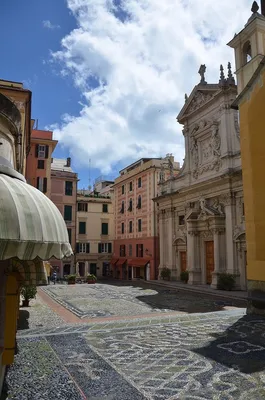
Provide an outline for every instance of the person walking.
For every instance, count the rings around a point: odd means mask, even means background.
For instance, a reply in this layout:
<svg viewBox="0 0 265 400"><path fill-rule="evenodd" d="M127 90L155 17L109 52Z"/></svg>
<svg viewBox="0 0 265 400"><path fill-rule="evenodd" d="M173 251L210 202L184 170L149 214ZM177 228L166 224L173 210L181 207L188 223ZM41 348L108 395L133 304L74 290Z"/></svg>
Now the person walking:
<svg viewBox="0 0 265 400"><path fill-rule="evenodd" d="M56 283L57 277L57 273L55 272L53 272L53 278L54 286Z"/></svg>

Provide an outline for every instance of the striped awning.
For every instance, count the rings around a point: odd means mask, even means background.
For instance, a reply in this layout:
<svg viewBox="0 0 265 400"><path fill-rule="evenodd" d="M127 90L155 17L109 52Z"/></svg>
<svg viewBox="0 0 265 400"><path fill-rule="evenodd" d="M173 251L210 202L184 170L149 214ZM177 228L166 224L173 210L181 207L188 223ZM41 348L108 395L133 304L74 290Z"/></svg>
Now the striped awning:
<svg viewBox="0 0 265 400"><path fill-rule="evenodd" d="M127 260L128 265L138 267L143 267L149 262L151 261L148 259L138 258L134 258L132 259L128 259L128 262Z"/></svg>
<svg viewBox="0 0 265 400"><path fill-rule="evenodd" d="M25 286L32 285L37 285L35 286L43 285L47 285L47 276L45 267L43 261L39 260L28 261L15 259L9 261L13 272L17 272L20 276L21 284Z"/></svg>
<svg viewBox="0 0 265 400"><path fill-rule="evenodd" d="M126 264L124 263L128 260L124 257L121 258L120 257L116 263L117 266L122 266L124 264Z"/></svg>
<svg viewBox="0 0 265 400"><path fill-rule="evenodd" d="M7 260L12 258L16 258L22 260L34 260L38 258L42 260L48 260L53 257L60 259L71 256L73 254L71 246L69 242L66 225L62 216L57 207L40 191L26 183L24 177L15 170L4 168L0 164L0 260Z"/></svg>

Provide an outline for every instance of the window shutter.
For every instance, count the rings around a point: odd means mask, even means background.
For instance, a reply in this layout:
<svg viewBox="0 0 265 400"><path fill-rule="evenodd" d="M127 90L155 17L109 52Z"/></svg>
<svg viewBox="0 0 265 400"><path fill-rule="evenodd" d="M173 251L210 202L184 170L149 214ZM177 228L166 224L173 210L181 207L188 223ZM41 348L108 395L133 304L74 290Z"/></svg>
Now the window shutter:
<svg viewBox="0 0 265 400"><path fill-rule="evenodd" d="M49 147L50 146L46 145L45 150L45 158L47 159L49 156Z"/></svg>
<svg viewBox="0 0 265 400"><path fill-rule="evenodd" d="M86 253L90 253L90 243L86 243Z"/></svg>
<svg viewBox="0 0 265 400"><path fill-rule="evenodd" d="M39 146L38 143L35 147L35 157L38 157Z"/></svg>
<svg viewBox="0 0 265 400"><path fill-rule="evenodd" d="M39 189L39 177L37 177L37 189Z"/></svg>
<svg viewBox="0 0 265 400"><path fill-rule="evenodd" d="M108 243L108 253L112 253L112 243Z"/></svg>
<svg viewBox="0 0 265 400"><path fill-rule="evenodd" d="M43 183L43 193L46 193L47 191L47 179L45 176Z"/></svg>
<svg viewBox="0 0 265 400"><path fill-rule="evenodd" d="M136 256L138 257L139 256L138 253L138 244L136 244Z"/></svg>
<svg viewBox="0 0 265 400"><path fill-rule="evenodd" d="M79 243L76 243L76 253L79 253Z"/></svg>
<svg viewBox="0 0 265 400"><path fill-rule="evenodd" d="M101 253L101 243L98 243L98 253Z"/></svg>

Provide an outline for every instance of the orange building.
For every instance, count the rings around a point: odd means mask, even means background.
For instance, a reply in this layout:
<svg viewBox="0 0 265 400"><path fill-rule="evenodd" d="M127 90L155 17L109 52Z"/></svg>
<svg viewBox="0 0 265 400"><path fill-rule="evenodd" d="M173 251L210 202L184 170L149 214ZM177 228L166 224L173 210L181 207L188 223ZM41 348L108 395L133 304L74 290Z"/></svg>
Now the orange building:
<svg viewBox="0 0 265 400"><path fill-rule="evenodd" d="M53 132L49 131L33 129L31 136L30 150L27 157L26 174L27 183L28 183L35 187L45 194L47 197L51 198L51 162L52 160L51 156L58 142L59 141L53 140Z"/></svg>
<svg viewBox="0 0 265 400"><path fill-rule="evenodd" d="M71 159L70 157L66 159L58 159L56 158L52 159L51 170L51 199L57 207L62 215L65 221L68 233L70 244L74 250L76 247L76 215L77 193L77 189L78 175L71 169ZM53 259L50 262L53 268L58 272L61 277L75 273L75 265L74 257L60 261Z"/></svg>
<svg viewBox="0 0 265 400"><path fill-rule="evenodd" d="M114 192L114 223L115 229L114 252L112 262L112 272L114 277L120 279L141 279L149 280L157 279L158 275L159 259L159 246L157 216L156 204L151 200L158 195L158 184L161 179L161 174L170 175L168 174L176 175L179 170L179 163L175 162L171 154L164 159L160 158L144 158L139 160L120 171L120 175L115 181L113 186Z"/></svg>

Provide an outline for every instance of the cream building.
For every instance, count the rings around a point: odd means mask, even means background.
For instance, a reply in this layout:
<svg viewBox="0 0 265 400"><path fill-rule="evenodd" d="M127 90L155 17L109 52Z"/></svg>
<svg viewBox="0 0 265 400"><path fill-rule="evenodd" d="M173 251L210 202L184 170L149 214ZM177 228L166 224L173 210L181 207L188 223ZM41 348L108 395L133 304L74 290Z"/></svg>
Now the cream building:
<svg viewBox="0 0 265 400"><path fill-rule="evenodd" d="M160 247L160 272L163 267L170 267L172 279L179 280L181 271L188 269L189 273L189 284L209 284L216 289L217 282L217 274L221 272L229 272L237 275L237 288L246 289L246 252L244 210L240 150L240 141L237 111L230 108L237 94L237 88L231 72L231 67L228 63L228 75L226 79L222 65L219 84L208 84L205 80L205 64L200 69L201 81L193 90L189 97L185 94L185 103L177 118L179 123L184 126L183 133L185 141L185 158L181 173L176 177L160 183L160 194L154 201L158 203L159 213Z"/></svg>
<svg viewBox="0 0 265 400"><path fill-rule="evenodd" d="M114 216L112 200L110 196L111 188L103 184L104 190L107 194L101 194L95 191L93 192L79 191L77 195L77 238L75 259L76 263L76 273L81 276L85 276L90 273L100 277L105 277L110 276L110 262L112 257L114 233Z"/></svg>

